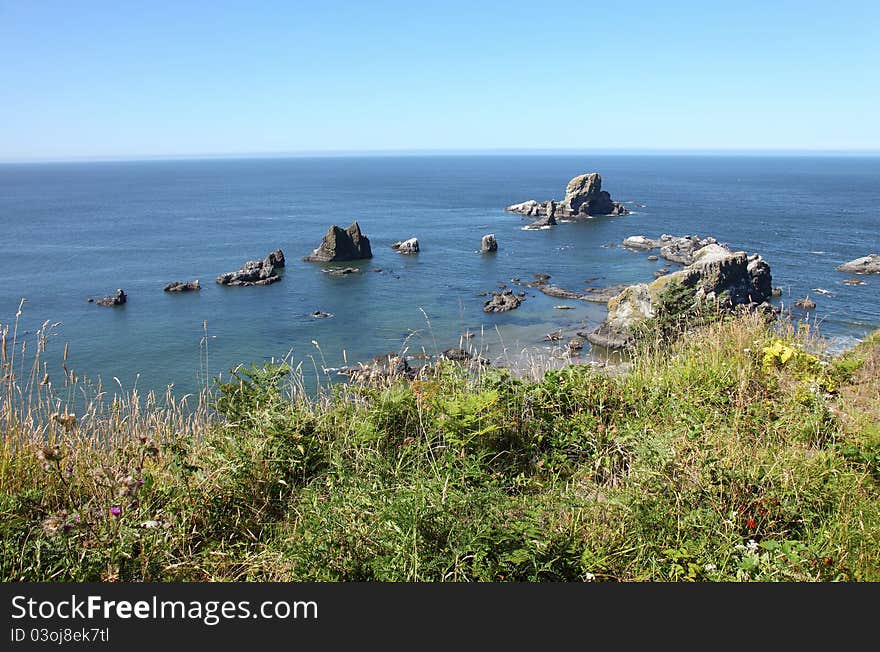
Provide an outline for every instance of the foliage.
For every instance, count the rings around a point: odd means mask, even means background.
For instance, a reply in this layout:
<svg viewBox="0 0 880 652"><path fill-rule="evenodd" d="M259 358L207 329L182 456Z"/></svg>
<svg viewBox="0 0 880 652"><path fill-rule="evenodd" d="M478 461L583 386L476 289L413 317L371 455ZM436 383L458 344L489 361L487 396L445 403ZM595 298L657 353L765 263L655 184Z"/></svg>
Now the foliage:
<svg viewBox="0 0 880 652"><path fill-rule="evenodd" d="M880 339L837 357L822 356L807 333L773 330L757 317L706 322L665 348L639 350L626 373L608 374L580 364L547 371L537 381L525 380L502 368L474 372L454 363L440 364L418 379L382 386L348 385L306 400L296 389L295 372L279 363L239 369L230 381L216 384L208 409L185 418L179 409L121 401L113 410L55 418L48 411L12 412L14 393L4 392L2 416L6 434L0 460L0 575L4 580L145 581L213 580L516 581L790 581L880 580L880 377L873 371L880 354Z"/></svg>

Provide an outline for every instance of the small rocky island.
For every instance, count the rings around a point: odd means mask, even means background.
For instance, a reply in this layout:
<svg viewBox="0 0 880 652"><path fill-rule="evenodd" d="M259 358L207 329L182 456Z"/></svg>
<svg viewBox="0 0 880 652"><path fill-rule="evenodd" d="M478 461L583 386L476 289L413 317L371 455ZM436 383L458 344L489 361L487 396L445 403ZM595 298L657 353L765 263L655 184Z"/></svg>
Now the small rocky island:
<svg viewBox="0 0 880 652"><path fill-rule="evenodd" d="M279 269L285 267L285 258L283 252L279 249L270 253L262 260L256 260L246 261L239 270L219 275L216 279L217 284L229 286L259 286L271 284L280 280Z"/></svg>
<svg viewBox="0 0 880 652"><path fill-rule="evenodd" d="M543 202L531 200L509 206L505 210L533 217L559 218L588 217L602 215L625 215L629 212L623 204L612 200L609 193L601 189L602 180L599 173L594 172L575 177L568 182L562 201L550 200ZM544 225L549 226L555 225L555 220L548 219Z"/></svg>
<svg viewBox="0 0 880 652"><path fill-rule="evenodd" d="M717 301L719 309L730 310L742 305L748 309L772 312L772 308L768 302L772 295L772 279L769 265L758 254L748 255L743 251L736 252L714 241L689 251L686 259L691 261L684 269L664 275L650 283L643 283L629 286L608 302L608 314L604 323L586 336L593 345L616 349L626 347L634 342L635 331L640 324L653 317L666 292L676 283L690 291L694 301Z"/></svg>
<svg viewBox="0 0 880 652"><path fill-rule="evenodd" d="M356 220L346 230L336 225L331 226L319 246L309 255L302 259L307 262L329 262L359 260L373 258L369 239L362 233L359 225Z"/></svg>
<svg viewBox="0 0 880 652"><path fill-rule="evenodd" d="M880 273L880 254L870 254L843 264L837 267L838 271L860 274L875 274Z"/></svg>
<svg viewBox="0 0 880 652"><path fill-rule="evenodd" d="M97 305L107 307L113 307L122 305L127 302L127 294L121 289L117 289L115 294L110 296L106 296L97 300L93 298L88 299L88 303L94 303Z"/></svg>

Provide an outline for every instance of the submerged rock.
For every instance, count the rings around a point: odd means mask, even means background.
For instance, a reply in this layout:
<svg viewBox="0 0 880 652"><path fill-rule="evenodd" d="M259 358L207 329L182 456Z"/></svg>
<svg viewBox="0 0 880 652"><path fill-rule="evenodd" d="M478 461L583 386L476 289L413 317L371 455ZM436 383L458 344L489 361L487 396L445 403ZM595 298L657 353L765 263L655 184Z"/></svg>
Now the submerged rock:
<svg viewBox="0 0 880 652"><path fill-rule="evenodd" d="M285 267L285 260L283 252L279 249L270 253L262 260L256 260L246 261L239 270L219 275L216 279L217 284L229 286L244 286L267 285L281 280L278 269Z"/></svg>
<svg viewBox="0 0 880 652"><path fill-rule="evenodd" d="M201 288L198 279L193 281L185 282L174 282L170 283L164 287L164 292L176 293L185 292L200 291Z"/></svg>
<svg viewBox="0 0 880 652"><path fill-rule="evenodd" d="M498 244L496 238L494 234L487 234L482 237L481 242L481 253L488 253L497 252L498 248Z"/></svg>
<svg viewBox="0 0 880 652"><path fill-rule="evenodd" d="M355 221L346 230L336 225L331 226L318 248L302 260L308 262L324 262L345 261L372 258L371 248L369 239L361 232L359 224Z"/></svg>
<svg viewBox="0 0 880 652"><path fill-rule="evenodd" d="M417 238L414 237L403 241L399 241L392 244L391 248L399 252L398 253L410 255L419 253L420 249L420 245Z"/></svg>
<svg viewBox="0 0 880 652"><path fill-rule="evenodd" d="M612 200L609 193L601 189L601 175L596 172L577 176L569 181L566 187L564 198L560 201L550 200L543 203L531 200L508 206L505 210L533 217L553 217L557 218L582 217L600 215L624 215L629 212L623 204Z"/></svg>
<svg viewBox="0 0 880 652"><path fill-rule="evenodd" d="M106 296L97 300L93 299L89 299L88 301L97 305L107 307L112 307L122 305L127 302L127 294L121 289L117 289L116 293L111 296Z"/></svg>
<svg viewBox="0 0 880 652"><path fill-rule="evenodd" d="M860 274L871 274L880 273L880 254L871 254L845 263L837 267L838 271Z"/></svg>

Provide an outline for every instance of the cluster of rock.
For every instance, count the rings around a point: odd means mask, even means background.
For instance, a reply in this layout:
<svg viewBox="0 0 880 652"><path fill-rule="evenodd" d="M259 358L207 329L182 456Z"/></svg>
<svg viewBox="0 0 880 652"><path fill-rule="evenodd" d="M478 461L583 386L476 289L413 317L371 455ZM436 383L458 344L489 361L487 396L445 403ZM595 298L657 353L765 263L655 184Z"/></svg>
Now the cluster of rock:
<svg viewBox="0 0 880 652"><path fill-rule="evenodd" d="M94 303L97 305L107 307L112 307L122 305L127 302L127 294L121 289L117 289L115 294L110 296L106 296L97 300L92 298L88 299L88 303Z"/></svg>
<svg viewBox="0 0 880 652"><path fill-rule="evenodd" d="M199 280L195 280L187 282L174 282L170 283L164 287L164 292L176 293L185 292L200 291L201 288Z"/></svg>
<svg viewBox="0 0 880 652"><path fill-rule="evenodd" d="M769 265L758 255L748 255L743 251L735 252L726 247L713 242L694 250L690 255L692 262L683 269L665 275L648 284L644 283L629 286L608 302L608 314L605 322L592 332L587 334L587 338L592 344L609 348L622 348L632 343L636 327L653 316L664 293L674 282L692 290L694 301L718 301L720 309L730 309L742 305L752 310L773 311L768 302L772 295L772 280Z"/></svg>
<svg viewBox="0 0 880 652"><path fill-rule="evenodd" d="M630 236L623 241L623 246L632 249L648 251L658 249L661 257L667 260L685 265L691 265L694 261L694 253L699 250L711 244L717 244L717 239L710 237L702 237L694 235L682 236L675 236L664 234L658 239L647 238L643 235Z"/></svg>
<svg viewBox="0 0 880 652"><path fill-rule="evenodd" d="M408 255L420 253L420 245L418 239L413 237L406 240L397 242L391 244L391 248L397 251L398 253Z"/></svg>
<svg viewBox="0 0 880 652"><path fill-rule="evenodd" d="M876 274L880 273L880 254L871 254L845 263L837 267L838 271L860 274Z"/></svg>
<svg viewBox="0 0 880 652"><path fill-rule="evenodd" d="M509 206L505 210L532 217L559 218L587 217L601 215L625 215L629 212L623 204L612 200L609 193L601 189L601 175L595 172L578 176L570 180L566 186L565 195L561 201L549 200L542 202L531 200ZM543 226L555 225L555 219L549 220Z"/></svg>
<svg viewBox="0 0 880 652"><path fill-rule="evenodd" d="M498 248L498 244L496 238L494 234L487 234L482 237L481 242L481 253L488 253L497 252Z"/></svg>
<svg viewBox="0 0 880 652"><path fill-rule="evenodd" d="M216 283L227 286L244 286L267 285L279 281L280 277L278 270L285 267L285 260L283 252L279 249L270 253L262 260L256 260L246 261L239 270L222 274L216 277Z"/></svg>
<svg viewBox="0 0 880 652"><path fill-rule="evenodd" d="M359 260L373 258L369 239L362 234L359 224L355 221L346 230L336 225L331 226L319 246L309 255L302 259L307 262L327 262Z"/></svg>
<svg viewBox="0 0 880 652"><path fill-rule="evenodd" d="M484 302L483 311L487 313L496 313L509 311L518 308L525 298L525 292L516 294L511 290L507 289L500 292L492 292L489 299Z"/></svg>

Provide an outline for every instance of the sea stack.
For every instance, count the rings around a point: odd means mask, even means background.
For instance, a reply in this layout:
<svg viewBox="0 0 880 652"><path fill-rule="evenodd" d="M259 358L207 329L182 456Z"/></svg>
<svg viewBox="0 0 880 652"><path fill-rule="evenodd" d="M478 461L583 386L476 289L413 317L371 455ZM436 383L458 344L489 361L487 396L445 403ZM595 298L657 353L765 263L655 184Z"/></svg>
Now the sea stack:
<svg viewBox="0 0 880 652"><path fill-rule="evenodd" d="M625 215L629 212L623 204L612 200L609 193L601 189L602 179L599 173L593 172L575 177L569 181L566 187L564 199L560 201L552 200L541 202L530 200L509 206L505 210L533 217L552 217L559 218L586 217L600 215Z"/></svg>
<svg viewBox="0 0 880 652"><path fill-rule="evenodd" d="M281 278L277 270L286 266L283 252L279 249L270 253L262 260L256 260L246 261L239 270L219 275L216 279L217 284L231 286L243 286L266 285L279 281Z"/></svg>
<svg viewBox="0 0 880 652"><path fill-rule="evenodd" d="M361 232L359 224L355 221L346 230L336 225L331 226L319 246L309 255L302 259L307 262L323 262L346 261L373 258L369 239Z"/></svg>
<svg viewBox="0 0 880 652"><path fill-rule="evenodd" d="M481 253L486 253L497 252L498 248L498 244L494 234L487 234L482 237L481 244Z"/></svg>

